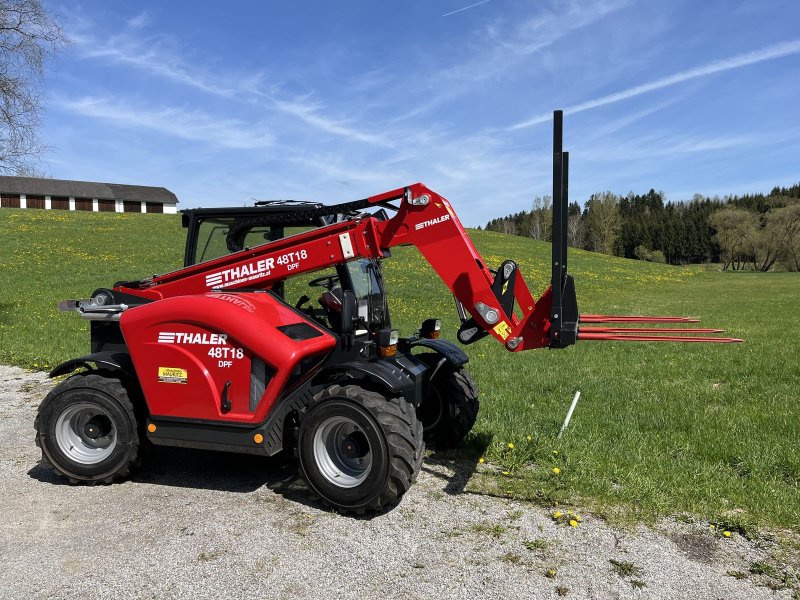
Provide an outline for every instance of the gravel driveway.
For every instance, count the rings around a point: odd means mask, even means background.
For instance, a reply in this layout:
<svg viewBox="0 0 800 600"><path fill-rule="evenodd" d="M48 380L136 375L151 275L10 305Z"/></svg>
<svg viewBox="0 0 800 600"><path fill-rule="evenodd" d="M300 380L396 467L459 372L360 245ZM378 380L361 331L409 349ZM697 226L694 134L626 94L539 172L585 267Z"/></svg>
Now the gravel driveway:
<svg viewBox="0 0 800 600"><path fill-rule="evenodd" d="M667 522L654 529L617 530L588 515L577 529L553 524L547 510L525 503L464 493L464 466L452 461L427 461L418 481L396 509L372 518L354 519L329 512L310 499L292 461L174 449L158 449L148 467L130 482L99 487L69 486L40 461L31 430L36 407L51 385L43 374L0 365L0 598L318 598L322 599L417 598L618 598L721 599L792 598L791 590L775 591L756 585L752 576L740 580L726 572L748 573L753 562L770 562L776 544L712 536L704 525Z"/></svg>

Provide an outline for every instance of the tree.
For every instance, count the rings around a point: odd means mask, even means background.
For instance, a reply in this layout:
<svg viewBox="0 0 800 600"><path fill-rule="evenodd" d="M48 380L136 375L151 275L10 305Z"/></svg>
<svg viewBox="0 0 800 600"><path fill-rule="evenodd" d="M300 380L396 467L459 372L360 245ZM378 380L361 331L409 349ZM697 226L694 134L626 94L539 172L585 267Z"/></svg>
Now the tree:
<svg viewBox="0 0 800 600"><path fill-rule="evenodd" d="M568 245L575 248L584 248L584 224L580 205L576 202L569 203L567 214L567 237Z"/></svg>
<svg viewBox="0 0 800 600"><path fill-rule="evenodd" d="M724 261L723 271L731 267L735 270L743 268L744 264L753 258L754 243L758 232L758 215L738 208L726 208L711 214L710 221L716 232L715 238L720 247L721 257Z"/></svg>
<svg viewBox="0 0 800 600"><path fill-rule="evenodd" d="M551 238L552 220L552 197L548 195L543 197L537 196L533 199L533 204L528 223L527 232L530 237L537 240L546 241Z"/></svg>
<svg viewBox="0 0 800 600"><path fill-rule="evenodd" d="M603 193L593 194L586 203L586 207L584 220L585 224L585 238L588 249L607 254L612 254L621 226L621 217L619 208L620 198L612 192L608 191Z"/></svg>
<svg viewBox="0 0 800 600"><path fill-rule="evenodd" d="M43 148L38 137L42 99L41 88L45 66L68 41L61 27L55 19L45 11L39 0L0 0L0 172L12 172L27 167L38 157Z"/></svg>
<svg viewBox="0 0 800 600"><path fill-rule="evenodd" d="M767 224L772 230L773 235L778 239L778 257L786 267L796 271L800 271L800 204L791 204L785 207L773 209L767 216Z"/></svg>
<svg viewBox="0 0 800 600"><path fill-rule="evenodd" d="M666 262L664 254L659 250L651 250L643 245L641 245L636 248L634 253L636 258L640 260L662 264Z"/></svg>

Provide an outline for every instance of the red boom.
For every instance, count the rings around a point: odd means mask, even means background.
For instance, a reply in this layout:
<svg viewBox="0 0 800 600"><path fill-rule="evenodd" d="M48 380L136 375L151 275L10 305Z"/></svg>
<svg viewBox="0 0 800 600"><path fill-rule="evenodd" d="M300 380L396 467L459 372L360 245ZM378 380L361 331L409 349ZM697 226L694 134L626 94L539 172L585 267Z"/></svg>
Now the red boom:
<svg viewBox="0 0 800 600"><path fill-rule="evenodd" d="M494 285L495 277L471 241L449 201L419 183L368 198L365 203L375 205L398 200L397 215L383 221L372 215L362 215L351 220L323 227L138 282L135 287L119 286L120 291L154 299L200 294L227 289L268 289L290 276L314 271L356 258L382 258L386 249L401 245L413 245L417 248L472 317L477 325L513 351L539 348L551 345L551 287L547 288L537 304L520 272L517 268L504 288L511 284L514 296L502 302ZM584 328L578 332L578 339L635 341L736 342L733 338L691 337L660 335L627 335L624 329L609 330ZM580 323L631 322L685 323L697 320L678 317L661 317L581 315ZM684 329L672 333L716 333L722 330ZM654 333L659 330L630 329L630 333ZM514 314L513 305L519 306L520 319Z"/></svg>

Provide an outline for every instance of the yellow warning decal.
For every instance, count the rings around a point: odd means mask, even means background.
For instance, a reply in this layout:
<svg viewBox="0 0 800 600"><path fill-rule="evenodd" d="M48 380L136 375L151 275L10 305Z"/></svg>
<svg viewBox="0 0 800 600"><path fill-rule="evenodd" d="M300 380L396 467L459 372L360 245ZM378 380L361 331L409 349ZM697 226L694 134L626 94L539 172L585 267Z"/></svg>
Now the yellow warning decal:
<svg viewBox="0 0 800 600"><path fill-rule="evenodd" d="M501 337L505 341L510 335L512 330L509 324L505 321L502 321L496 325L492 330Z"/></svg>
<svg viewBox="0 0 800 600"><path fill-rule="evenodd" d="M167 367L158 367L158 381L164 383L178 383L183 384L187 383L188 377L187 370L181 368Z"/></svg>

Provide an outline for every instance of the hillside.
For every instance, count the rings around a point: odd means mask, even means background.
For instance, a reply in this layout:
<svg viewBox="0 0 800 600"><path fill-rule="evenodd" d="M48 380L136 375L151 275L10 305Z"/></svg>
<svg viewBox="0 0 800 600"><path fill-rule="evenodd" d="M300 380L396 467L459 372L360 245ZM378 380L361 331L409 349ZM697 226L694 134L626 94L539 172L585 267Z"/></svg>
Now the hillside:
<svg viewBox="0 0 800 600"><path fill-rule="evenodd" d="M797 299L800 295L800 279L789 273L715 273L694 267L678 268L577 251L570 255L581 311L688 315L748 341L739 345L581 343L567 350L511 354L489 338L469 347L470 367L481 392L481 414L467 448L458 455L489 460L471 480L468 489L532 499L545 503L576 503L600 513L651 516L686 511L746 527L749 523L779 525L800 524L800 426L797 390L800 386ZM58 300L88 296L97 287L173 269L181 264L184 239L179 217L160 215L109 215L5 209L0 211L0 362L42 370L88 351L87 324L75 315L57 313ZM442 316L445 336L454 338L456 320L451 295L413 248L403 248L385 263L392 315L402 334L412 331L425 317ZM479 230L470 234L490 266L515 257L536 297L546 287L549 244ZM576 388L583 394L566 437L557 442L556 435Z"/></svg>

